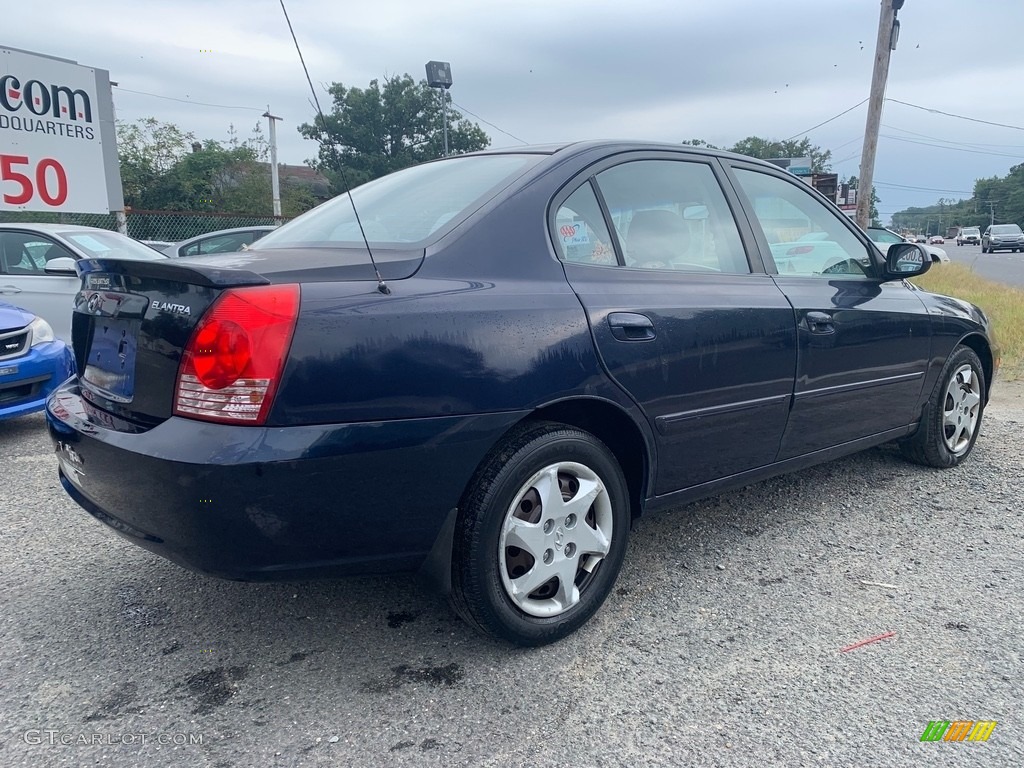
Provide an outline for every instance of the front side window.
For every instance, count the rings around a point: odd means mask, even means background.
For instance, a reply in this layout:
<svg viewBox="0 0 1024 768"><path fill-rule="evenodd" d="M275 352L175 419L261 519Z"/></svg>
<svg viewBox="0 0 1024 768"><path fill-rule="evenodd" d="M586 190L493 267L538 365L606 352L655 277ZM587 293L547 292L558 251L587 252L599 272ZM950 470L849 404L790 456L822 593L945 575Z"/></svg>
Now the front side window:
<svg viewBox="0 0 1024 768"><path fill-rule="evenodd" d="M837 276L859 278L872 277L874 268L867 248L838 216L831 211L798 182L790 182L765 173L735 168L736 176L751 205L769 246L771 258L779 275L833 278Z"/></svg>
<svg viewBox="0 0 1024 768"><path fill-rule="evenodd" d="M663 160L642 160L622 164L599 173L595 178L610 214L626 267L693 272L749 273L750 269L737 227L723 192L710 166L699 162Z"/></svg>
<svg viewBox="0 0 1024 768"><path fill-rule="evenodd" d="M44 275L47 262L59 257L75 258L69 251L59 244L38 235L19 232L2 232L0 236L0 273L11 275Z"/></svg>

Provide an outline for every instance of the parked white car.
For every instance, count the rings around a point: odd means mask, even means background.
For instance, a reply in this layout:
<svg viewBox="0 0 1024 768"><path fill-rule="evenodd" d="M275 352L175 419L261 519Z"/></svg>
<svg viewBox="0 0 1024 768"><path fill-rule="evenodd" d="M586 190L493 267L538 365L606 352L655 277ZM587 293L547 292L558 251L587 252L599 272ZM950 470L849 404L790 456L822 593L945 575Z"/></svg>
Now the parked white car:
<svg viewBox="0 0 1024 768"><path fill-rule="evenodd" d="M0 299L21 307L46 320L58 338L70 344L73 301L80 288L80 280L75 269L75 261L97 257L137 260L163 260L167 257L155 250L117 232L91 227L55 224L19 223L0 223Z"/></svg>
<svg viewBox="0 0 1024 768"><path fill-rule="evenodd" d="M870 239L885 253L889 246L894 243L908 242L906 238L891 230L881 227L868 227L866 231ZM943 263L952 261L945 250L926 243L923 248L931 255L933 263ZM916 242L923 243L923 238L915 238Z"/></svg>

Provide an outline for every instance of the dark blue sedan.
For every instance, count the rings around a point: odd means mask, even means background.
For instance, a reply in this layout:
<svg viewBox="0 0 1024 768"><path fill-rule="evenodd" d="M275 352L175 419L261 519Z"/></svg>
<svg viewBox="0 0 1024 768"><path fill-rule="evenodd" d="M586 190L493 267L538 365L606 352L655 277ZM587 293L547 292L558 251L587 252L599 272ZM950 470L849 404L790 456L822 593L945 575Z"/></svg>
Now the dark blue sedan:
<svg viewBox="0 0 1024 768"><path fill-rule="evenodd" d="M44 410L46 398L61 384L73 373L73 360L70 349L54 335L53 330L45 320L10 304L0 302L0 420L7 419Z"/></svg>
<svg viewBox="0 0 1024 768"><path fill-rule="evenodd" d="M598 142L476 153L419 165L363 185L270 233L244 253L167 262L83 261L72 324L78 374L49 398L48 415L63 487L84 509L125 537L188 568L233 579L279 579L419 569L449 594L455 609L475 627L519 644L536 645L560 639L596 613L617 578L632 521L640 515L894 440L913 462L951 468L971 453L999 361L984 313L969 303L919 290L904 279L927 271L932 261L918 244L894 243L884 255L842 213L794 175L747 157L674 145Z"/></svg>

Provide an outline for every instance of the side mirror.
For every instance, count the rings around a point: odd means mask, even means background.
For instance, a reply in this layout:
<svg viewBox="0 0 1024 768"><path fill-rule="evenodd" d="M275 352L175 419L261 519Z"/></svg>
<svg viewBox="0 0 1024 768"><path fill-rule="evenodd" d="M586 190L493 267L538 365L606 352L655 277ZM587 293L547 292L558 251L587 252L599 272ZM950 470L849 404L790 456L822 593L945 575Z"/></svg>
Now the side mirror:
<svg viewBox="0 0 1024 768"><path fill-rule="evenodd" d="M72 257L56 257L46 262L44 269L46 274L65 275L77 276L75 261Z"/></svg>
<svg viewBox="0 0 1024 768"><path fill-rule="evenodd" d="M931 255L921 245L914 243L895 243L889 246L886 255L886 261L885 278L892 280L913 277L924 273L932 266Z"/></svg>

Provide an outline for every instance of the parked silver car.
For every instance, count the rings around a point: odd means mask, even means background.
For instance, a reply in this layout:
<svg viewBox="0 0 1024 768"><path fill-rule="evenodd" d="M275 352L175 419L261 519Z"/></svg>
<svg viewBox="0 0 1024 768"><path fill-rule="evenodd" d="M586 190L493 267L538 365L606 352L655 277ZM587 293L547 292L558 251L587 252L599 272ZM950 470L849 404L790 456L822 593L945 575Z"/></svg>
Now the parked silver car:
<svg viewBox="0 0 1024 768"><path fill-rule="evenodd" d="M215 231L174 243L160 250L169 257L179 257L196 256L239 251L275 229L275 226L249 226Z"/></svg>
<svg viewBox="0 0 1024 768"><path fill-rule="evenodd" d="M92 227L56 224L20 223L0 223L0 299L21 307L46 320L58 338L70 344L73 301L81 286L74 263L81 259L100 257L135 260L162 260L167 257L153 249L117 232Z"/></svg>

